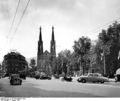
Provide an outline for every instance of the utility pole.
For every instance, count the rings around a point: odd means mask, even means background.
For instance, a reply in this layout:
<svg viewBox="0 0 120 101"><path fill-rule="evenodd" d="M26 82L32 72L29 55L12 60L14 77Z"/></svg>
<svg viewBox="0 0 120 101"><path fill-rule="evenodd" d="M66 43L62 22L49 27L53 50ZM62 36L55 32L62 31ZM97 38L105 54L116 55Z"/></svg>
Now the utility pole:
<svg viewBox="0 0 120 101"><path fill-rule="evenodd" d="M105 58L105 50L102 51L104 52L100 55L102 55L103 59L100 60L103 60L103 64L104 68L103 69L104 75L106 75L106 65L105 61L106 63Z"/></svg>
<svg viewBox="0 0 120 101"><path fill-rule="evenodd" d="M105 51L104 53L104 75L106 75L106 68L105 57Z"/></svg>
<svg viewBox="0 0 120 101"><path fill-rule="evenodd" d="M104 75L106 75L106 65L105 61L106 63L105 58L105 50L103 50L103 56L104 60L103 58L104 62Z"/></svg>

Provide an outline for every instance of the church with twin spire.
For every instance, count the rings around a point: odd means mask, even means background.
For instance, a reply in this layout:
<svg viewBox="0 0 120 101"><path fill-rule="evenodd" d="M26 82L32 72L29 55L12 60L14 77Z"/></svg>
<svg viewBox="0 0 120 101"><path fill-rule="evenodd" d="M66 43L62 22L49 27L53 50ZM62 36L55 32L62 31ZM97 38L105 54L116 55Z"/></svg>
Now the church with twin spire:
<svg viewBox="0 0 120 101"><path fill-rule="evenodd" d="M40 26L40 30L38 44L37 59L37 69L38 71L46 73L47 75L51 75L52 73L52 71L54 67L54 61L56 57L56 43L54 35L54 27L52 27L52 33L50 45L50 52L46 50L44 52L43 50L43 46L42 33L42 29Z"/></svg>

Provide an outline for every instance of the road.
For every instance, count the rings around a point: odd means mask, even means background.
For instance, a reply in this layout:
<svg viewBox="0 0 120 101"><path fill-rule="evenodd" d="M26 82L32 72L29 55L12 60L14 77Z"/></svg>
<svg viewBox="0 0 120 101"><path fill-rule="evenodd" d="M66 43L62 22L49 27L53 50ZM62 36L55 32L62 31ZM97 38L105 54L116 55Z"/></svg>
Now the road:
<svg viewBox="0 0 120 101"><path fill-rule="evenodd" d="M25 80L23 80L23 84L20 86L11 86L9 83L9 79L7 78L4 78L0 79L0 96L3 97L120 97L120 83L117 83L113 82L101 84L93 83L79 83L75 80L73 80L73 82L64 82L59 79L60 80L55 79L49 80L37 80L33 78L28 78Z"/></svg>

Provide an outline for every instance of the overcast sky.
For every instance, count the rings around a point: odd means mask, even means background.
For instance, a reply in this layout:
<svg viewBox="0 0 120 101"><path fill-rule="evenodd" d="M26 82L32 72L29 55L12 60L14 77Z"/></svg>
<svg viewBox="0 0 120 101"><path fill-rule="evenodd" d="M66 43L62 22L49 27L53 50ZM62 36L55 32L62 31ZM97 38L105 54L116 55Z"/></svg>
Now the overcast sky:
<svg viewBox="0 0 120 101"><path fill-rule="evenodd" d="M113 20L120 18L120 0L30 0L30 2L26 12L18 29L16 33L14 33L17 25L24 9L28 0L21 0L20 3L18 11L16 17L14 25L10 34L10 29L13 18L15 13L16 7L18 3L18 0L0 0L0 61L2 61L5 54L7 54L12 48L12 50L16 50L26 57L26 58L33 57L37 55L37 49L39 34L39 28L41 25L42 29L42 36L43 40L44 50L50 50L50 46L51 34L52 30L51 27L53 26L55 27L55 31L56 49L57 53L61 51L61 50L70 49L71 51L75 40L79 40L77 39L82 36L87 36L93 40L96 40L99 33L102 28L99 27ZM100 28L99 29L100 30L95 30L96 28Z"/></svg>

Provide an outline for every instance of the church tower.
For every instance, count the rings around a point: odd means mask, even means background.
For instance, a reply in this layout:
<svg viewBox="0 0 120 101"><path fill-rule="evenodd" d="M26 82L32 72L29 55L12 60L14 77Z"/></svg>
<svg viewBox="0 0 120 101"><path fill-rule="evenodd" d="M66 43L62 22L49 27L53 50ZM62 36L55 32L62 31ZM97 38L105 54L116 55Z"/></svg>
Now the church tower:
<svg viewBox="0 0 120 101"><path fill-rule="evenodd" d="M52 37L51 41L50 52L52 56L52 57L56 57L56 45L54 35L54 27L52 27Z"/></svg>
<svg viewBox="0 0 120 101"><path fill-rule="evenodd" d="M42 35L42 31L41 33L42 28L40 26L40 32L39 37L38 46L37 59L37 65L39 64L39 60L40 60L43 54L43 46ZM38 67L39 67L40 66L38 66Z"/></svg>

